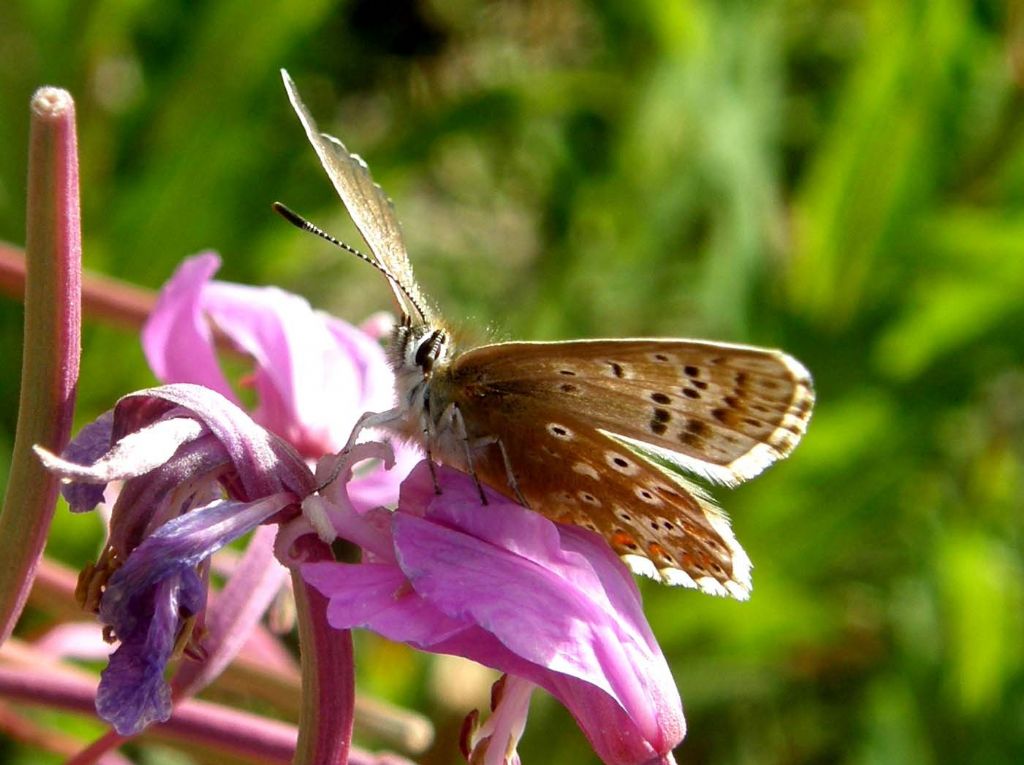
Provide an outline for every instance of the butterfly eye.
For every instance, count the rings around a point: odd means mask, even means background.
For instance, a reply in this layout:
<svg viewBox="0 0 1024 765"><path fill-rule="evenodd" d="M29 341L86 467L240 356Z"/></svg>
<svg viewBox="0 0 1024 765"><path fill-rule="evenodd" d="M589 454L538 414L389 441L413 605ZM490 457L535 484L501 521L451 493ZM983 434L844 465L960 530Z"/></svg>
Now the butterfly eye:
<svg viewBox="0 0 1024 765"><path fill-rule="evenodd" d="M444 333L440 330L434 330L427 339L422 342L418 347L414 358L416 365L420 367L425 374L430 372Z"/></svg>

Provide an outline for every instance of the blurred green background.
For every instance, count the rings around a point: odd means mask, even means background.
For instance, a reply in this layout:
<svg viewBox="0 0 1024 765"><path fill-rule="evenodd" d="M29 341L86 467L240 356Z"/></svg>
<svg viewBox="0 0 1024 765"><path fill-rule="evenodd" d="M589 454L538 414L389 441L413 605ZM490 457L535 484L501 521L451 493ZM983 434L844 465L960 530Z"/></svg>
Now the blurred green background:
<svg viewBox="0 0 1024 765"><path fill-rule="evenodd" d="M156 289L183 256L211 247L224 257L223 279L284 286L354 322L389 304L385 284L373 271L290 228L269 211L279 198L352 243L358 240L288 105L276 69L288 67L321 125L363 155L397 206L420 280L450 318L478 337L695 336L783 347L815 374L819 402L807 436L792 458L738 491L717 491L755 565L753 600L742 604L644 583L647 609L683 694L690 730L676 757L688 763L1024 763L1024 118L1024 6L961 0L594 1L208 2L7 0L0 10L0 239L23 243L28 98L41 83L64 86L78 99L86 267ZM454 725L485 688L426 657L361 637L362 687L435 716L441 740L423 762L456 762ZM152 384L134 334L90 323L85 333L79 420L95 416L123 392ZM521 750L527 763L595 761L565 712L539 693ZM0 458L8 460L17 399L21 306L5 297L0 302ZM95 552L97 528L62 516L56 549L77 564Z"/></svg>

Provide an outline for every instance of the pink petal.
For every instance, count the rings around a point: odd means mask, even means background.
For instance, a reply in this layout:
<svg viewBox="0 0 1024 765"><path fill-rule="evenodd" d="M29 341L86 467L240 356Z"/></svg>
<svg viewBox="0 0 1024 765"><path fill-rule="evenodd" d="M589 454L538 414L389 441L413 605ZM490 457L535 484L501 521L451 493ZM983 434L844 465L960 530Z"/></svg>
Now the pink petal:
<svg viewBox="0 0 1024 765"><path fill-rule="evenodd" d="M423 648L451 638L471 626L444 615L410 589L400 570L389 564L365 564L313 563L302 567L303 578L330 599L328 614L329 623L336 629L369 628L397 642L406 642Z"/></svg>
<svg viewBox="0 0 1024 765"><path fill-rule="evenodd" d="M142 331L142 342L144 351L151 368L161 383L188 382L202 385L218 392L233 402L238 403L236 396L224 376L216 357L211 328L200 310L203 289L220 266L220 259L215 253L207 252L185 260L161 291L156 305Z"/></svg>

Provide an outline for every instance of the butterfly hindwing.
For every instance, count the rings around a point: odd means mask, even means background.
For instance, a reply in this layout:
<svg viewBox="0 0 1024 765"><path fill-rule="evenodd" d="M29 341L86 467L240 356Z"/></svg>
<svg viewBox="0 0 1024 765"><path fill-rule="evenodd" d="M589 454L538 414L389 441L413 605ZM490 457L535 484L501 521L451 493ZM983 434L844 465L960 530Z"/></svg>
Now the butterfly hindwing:
<svg viewBox="0 0 1024 765"><path fill-rule="evenodd" d="M655 466L583 421L561 410L538 405L513 393L494 399L486 410L474 410L472 420L466 420L471 439L478 438L485 444L474 451L473 470L483 482L515 498L505 461L506 457L520 493L530 508L556 521L580 526L601 534L634 572L656 578L668 584L692 586L713 594L747 599L750 589L750 560L735 538L724 515L698 487ZM500 433L501 445L486 442L493 433Z"/></svg>

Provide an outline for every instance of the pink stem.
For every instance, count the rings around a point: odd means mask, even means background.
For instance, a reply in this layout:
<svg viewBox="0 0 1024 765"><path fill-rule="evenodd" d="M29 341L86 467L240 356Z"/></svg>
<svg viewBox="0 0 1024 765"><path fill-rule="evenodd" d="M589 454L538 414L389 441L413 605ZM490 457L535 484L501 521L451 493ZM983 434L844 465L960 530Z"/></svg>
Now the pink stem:
<svg viewBox="0 0 1024 765"><path fill-rule="evenodd" d="M84 316L89 319L103 321L130 329L139 329L148 317L156 301L156 294L151 290L108 276L85 272L82 276L82 304ZM19 300L23 298L25 287L25 256L21 248L0 241L0 292Z"/></svg>
<svg viewBox="0 0 1024 765"><path fill-rule="evenodd" d="M198 700L185 700L176 705L169 721L151 726L143 738L190 746L197 746L230 755L246 762L259 763L290 763L295 753L297 732L294 726L284 722ZM45 670L0 666L0 697L20 702L94 715L95 681L87 677L78 677L51 669ZM97 762L98 758L126 740L111 733L102 737L67 763L81 765ZM392 755L375 755L355 749L351 754L351 765L372 765L376 763L409 763ZM319 761L326 763L344 762L336 759Z"/></svg>
<svg viewBox="0 0 1024 765"><path fill-rule="evenodd" d="M58 454L66 444L70 433L79 368L81 291L81 243L77 146L74 103L67 91L46 87L36 91L31 102L31 129L28 183L24 349L18 421L7 492L0 520L0 613L0 643L8 638L24 606L51 524L58 491L57 478L46 472L30 449L37 443Z"/></svg>
<svg viewBox="0 0 1024 765"><path fill-rule="evenodd" d="M303 693L295 765L318 765L322 763L345 765L349 762L355 704L353 643L350 631L332 629L327 621L327 599L304 581L295 567L293 576L299 631ZM307 535L296 540L290 556L309 562L317 560L333 560L330 549L313 536Z"/></svg>

